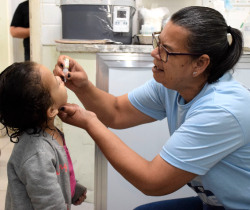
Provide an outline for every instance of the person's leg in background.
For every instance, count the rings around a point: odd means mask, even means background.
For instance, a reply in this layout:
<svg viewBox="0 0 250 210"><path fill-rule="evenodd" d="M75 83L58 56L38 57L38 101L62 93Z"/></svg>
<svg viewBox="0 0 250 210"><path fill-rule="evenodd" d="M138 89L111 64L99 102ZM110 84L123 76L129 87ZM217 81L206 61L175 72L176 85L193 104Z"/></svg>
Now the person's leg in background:
<svg viewBox="0 0 250 210"><path fill-rule="evenodd" d="M203 203L199 197L187 197L189 198L185 198L170 200L160 201L142 205L134 209L135 210L203 210Z"/></svg>
<svg viewBox="0 0 250 210"><path fill-rule="evenodd" d="M30 59L30 50L26 50L26 48L24 54L25 52L25 61L29 61Z"/></svg>

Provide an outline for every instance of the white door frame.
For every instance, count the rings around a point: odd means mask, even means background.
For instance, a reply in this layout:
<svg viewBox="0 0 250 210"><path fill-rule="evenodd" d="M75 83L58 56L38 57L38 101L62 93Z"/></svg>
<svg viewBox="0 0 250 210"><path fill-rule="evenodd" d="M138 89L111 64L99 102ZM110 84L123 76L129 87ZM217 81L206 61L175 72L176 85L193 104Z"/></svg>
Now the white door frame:
<svg viewBox="0 0 250 210"><path fill-rule="evenodd" d="M29 6L30 26L30 44L31 60L34 61L38 63L42 63L42 51L41 32L42 27L41 16L41 6L42 0L30 0L29 2Z"/></svg>

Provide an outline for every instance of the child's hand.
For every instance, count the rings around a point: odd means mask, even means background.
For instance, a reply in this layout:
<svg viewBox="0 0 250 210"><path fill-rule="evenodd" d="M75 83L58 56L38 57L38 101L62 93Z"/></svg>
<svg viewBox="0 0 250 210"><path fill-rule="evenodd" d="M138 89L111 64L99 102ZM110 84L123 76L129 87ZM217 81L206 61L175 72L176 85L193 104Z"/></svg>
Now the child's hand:
<svg viewBox="0 0 250 210"><path fill-rule="evenodd" d="M82 203L82 201L83 203L86 198L87 198L86 193L88 191L85 191L83 195L80 197L79 198L74 204L75 205L81 205Z"/></svg>

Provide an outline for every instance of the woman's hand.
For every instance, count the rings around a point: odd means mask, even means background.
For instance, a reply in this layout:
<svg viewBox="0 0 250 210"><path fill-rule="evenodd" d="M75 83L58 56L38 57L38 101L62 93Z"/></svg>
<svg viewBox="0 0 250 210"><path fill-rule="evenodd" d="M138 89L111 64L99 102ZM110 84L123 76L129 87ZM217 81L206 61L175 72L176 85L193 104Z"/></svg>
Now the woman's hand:
<svg viewBox="0 0 250 210"><path fill-rule="evenodd" d="M88 191L85 191L83 195L80 197L79 198L74 204L75 205L81 205L82 203L82 201L83 203L86 198L87 198L86 193Z"/></svg>
<svg viewBox="0 0 250 210"><path fill-rule="evenodd" d="M88 111L83 108L82 108L75 104L67 104L60 108L60 111L58 115L60 119L64 122L77 127L82 128L86 130L90 121L95 120L97 120L97 117L95 113Z"/></svg>
<svg viewBox="0 0 250 210"><path fill-rule="evenodd" d="M76 93L77 91L81 90L86 87L87 87L88 83L88 77L86 73L82 67L73 59L67 56L63 55L61 55L58 59L54 69L53 72L55 76L59 76L62 78L66 77L67 81L65 84L66 86L74 92ZM68 74L64 75L63 71L64 63L64 59L67 58L69 59L69 69Z"/></svg>

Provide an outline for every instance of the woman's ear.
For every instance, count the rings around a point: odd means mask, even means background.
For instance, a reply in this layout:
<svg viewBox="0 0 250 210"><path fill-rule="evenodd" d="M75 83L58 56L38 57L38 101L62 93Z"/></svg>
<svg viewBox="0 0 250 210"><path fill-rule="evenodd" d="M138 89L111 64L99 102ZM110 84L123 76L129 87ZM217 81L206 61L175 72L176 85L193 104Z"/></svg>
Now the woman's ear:
<svg viewBox="0 0 250 210"><path fill-rule="evenodd" d="M47 114L48 118L54 118L58 113L59 112L58 109L52 108L54 107L49 107L48 111L47 109Z"/></svg>
<svg viewBox="0 0 250 210"><path fill-rule="evenodd" d="M204 72L210 63L210 58L207 54L203 54L203 55L198 58L198 59L193 62L193 68L194 66L193 70L194 68L193 73L193 77L196 77Z"/></svg>

